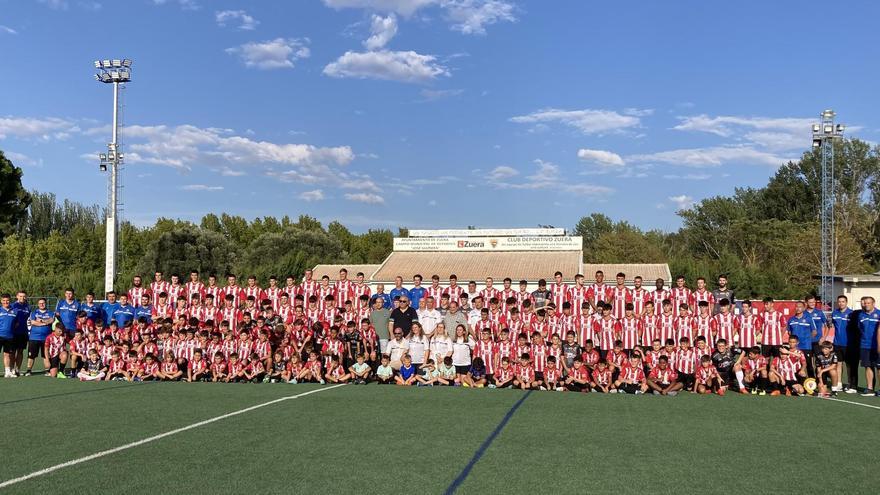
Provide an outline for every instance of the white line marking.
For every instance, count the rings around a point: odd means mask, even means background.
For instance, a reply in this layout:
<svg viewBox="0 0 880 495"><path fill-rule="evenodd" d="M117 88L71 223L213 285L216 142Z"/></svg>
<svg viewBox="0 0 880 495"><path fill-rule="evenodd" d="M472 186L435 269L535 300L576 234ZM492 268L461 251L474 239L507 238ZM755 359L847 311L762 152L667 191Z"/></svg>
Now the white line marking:
<svg viewBox="0 0 880 495"><path fill-rule="evenodd" d="M5 488L12 485L62 469L142 445L170 436L248 412L284 401L294 399L344 386L346 384L340 384L317 389L291 396L284 397L259 404L195 423L147 438L62 463L16 478L11 479L0 483L0 488Z"/></svg>
<svg viewBox="0 0 880 495"><path fill-rule="evenodd" d="M835 398L814 396L816 398L826 400L851 404L880 410L880 406L872 405L859 402L852 401Z"/></svg>

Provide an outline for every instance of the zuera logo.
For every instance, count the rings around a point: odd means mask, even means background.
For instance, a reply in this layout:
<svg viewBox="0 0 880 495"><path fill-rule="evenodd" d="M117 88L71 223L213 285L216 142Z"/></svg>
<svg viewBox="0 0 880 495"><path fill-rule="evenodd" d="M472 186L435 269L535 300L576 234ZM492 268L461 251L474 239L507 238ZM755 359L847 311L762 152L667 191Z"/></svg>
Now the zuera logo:
<svg viewBox="0 0 880 495"><path fill-rule="evenodd" d="M491 238L490 243L493 248L496 248L498 243L498 240L496 239L492 239Z"/></svg>
<svg viewBox="0 0 880 495"><path fill-rule="evenodd" d="M483 248L485 244L482 242L478 242L463 240L459 240L457 243L458 248L462 249L465 248Z"/></svg>

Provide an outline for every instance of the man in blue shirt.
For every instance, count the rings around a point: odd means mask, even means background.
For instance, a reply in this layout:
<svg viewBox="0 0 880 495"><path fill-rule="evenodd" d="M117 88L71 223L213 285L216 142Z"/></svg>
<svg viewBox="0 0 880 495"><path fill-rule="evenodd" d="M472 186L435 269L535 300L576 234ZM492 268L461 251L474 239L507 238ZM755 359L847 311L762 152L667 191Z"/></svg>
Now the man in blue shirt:
<svg viewBox="0 0 880 495"><path fill-rule="evenodd" d="M866 385L866 389L862 395L867 396L875 395L874 382L878 365L880 365L880 358L878 358L878 347L880 347L877 330L880 323L880 310L876 310L874 297L866 296L861 299L862 309L856 317L860 334L860 358L862 367L865 369Z"/></svg>
<svg viewBox="0 0 880 495"><path fill-rule="evenodd" d="M87 292L85 301L80 303L80 311L86 312L86 317L91 323L95 323L98 318L103 316L100 304L95 303L95 296L93 292Z"/></svg>
<svg viewBox="0 0 880 495"><path fill-rule="evenodd" d="M65 327L66 331L72 335L76 328L77 313L80 311L80 303L75 298L74 290L68 287L65 291L64 298L58 301L55 311L55 315Z"/></svg>
<svg viewBox="0 0 880 495"><path fill-rule="evenodd" d="M16 350L14 358L14 373L19 376L21 375L21 369L23 362L28 339L28 320L30 316L31 309L27 300L27 294L23 291L18 291L16 295L16 301L10 305L16 313L16 319L13 328L13 333L14 343Z"/></svg>
<svg viewBox="0 0 880 495"><path fill-rule="evenodd" d="M38 307L31 313L30 318L31 328L28 343L28 354L27 369L24 376L31 376L34 363L38 355L42 355L44 362L44 368L49 371L50 365L48 357L45 353L45 342L52 330L55 319L54 315L47 307L47 302L45 298L38 299Z"/></svg>
<svg viewBox="0 0 880 495"><path fill-rule="evenodd" d="M426 289L420 285L422 284L423 278L419 273L413 277L414 288L409 289L409 298L411 307L417 310L419 309L419 303L421 299L425 297Z"/></svg>
<svg viewBox="0 0 880 495"><path fill-rule="evenodd" d="M814 377L812 342L818 333L814 320L811 316L805 313L806 304L802 301L797 301L795 308L795 315L790 318L788 322L788 331L790 335L794 335L798 337L798 349L802 351L807 362L808 373L812 377Z"/></svg>
<svg viewBox="0 0 880 495"><path fill-rule="evenodd" d="M822 334L822 330L827 322L827 318L824 312L821 308L817 308L817 299L813 296L808 296L806 299L806 306L805 313L813 319L814 325L817 330L817 334L813 336L811 340L814 353L818 353L818 343Z"/></svg>
<svg viewBox="0 0 880 495"><path fill-rule="evenodd" d="M12 378L16 377L11 368L13 362L15 351L13 340L14 336L13 331L17 313L11 306L11 297L9 293L0 294L0 348L2 346L5 371L4 378Z"/></svg>
<svg viewBox="0 0 880 495"><path fill-rule="evenodd" d="M383 301L383 306L386 310L391 308L391 297L384 292L384 284L377 284L376 290L377 289L376 293L372 295L370 299L370 304L372 308L375 300L381 297Z"/></svg>
<svg viewBox="0 0 880 495"><path fill-rule="evenodd" d="M111 321L115 320L115 314L118 310L120 306L116 299L116 292L111 291L107 293L107 301L100 305L100 315L106 326L108 326Z"/></svg>
<svg viewBox="0 0 880 495"><path fill-rule="evenodd" d="M135 308L129 304L127 294L124 293L119 295L119 306L116 310L114 316L117 322L119 328L123 328L135 319Z"/></svg>
<svg viewBox="0 0 880 495"><path fill-rule="evenodd" d="M842 387L840 383L833 384L832 391L837 392L842 390L848 393L857 393L858 379L858 352L855 344L858 340L855 334L851 339L850 334L857 330L852 309L848 307L848 298L841 294L837 299L837 306L832 313L831 318L834 328L834 349L838 359L837 369L838 373L838 380L842 380L842 373L845 365L847 373L848 382L846 387Z"/></svg>
<svg viewBox="0 0 880 495"><path fill-rule="evenodd" d="M393 301L398 298L406 297L408 301L410 297L409 291L403 287L402 277L398 275L395 279L395 287L389 292L390 300Z"/></svg>
<svg viewBox="0 0 880 495"><path fill-rule="evenodd" d="M152 325L152 311L153 307L150 303L150 298L147 294L141 297L140 304L135 308L134 315L134 321L138 321L141 317L145 318L148 325Z"/></svg>

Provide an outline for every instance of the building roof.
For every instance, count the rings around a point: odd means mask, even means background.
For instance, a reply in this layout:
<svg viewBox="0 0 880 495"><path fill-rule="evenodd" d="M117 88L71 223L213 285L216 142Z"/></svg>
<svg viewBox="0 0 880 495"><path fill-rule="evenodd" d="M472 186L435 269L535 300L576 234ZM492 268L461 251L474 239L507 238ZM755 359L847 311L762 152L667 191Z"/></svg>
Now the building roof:
<svg viewBox="0 0 880 495"><path fill-rule="evenodd" d="M844 282L848 282L857 283L862 282L875 283L880 282L880 271L870 274L841 274L835 275L835 278L839 278ZM813 278L820 278L817 276Z"/></svg>
<svg viewBox="0 0 880 495"><path fill-rule="evenodd" d="M370 280L373 274L381 265L377 264L324 264L316 266L313 270L313 279L320 279L326 274L332 281L338 279L339 271L343 268L348 270L349 278L353 280L358 272L363 272L365 276L365 280Z"/></svg>
<svg viewBox="0 0 880 495"><path fill-rule="evenodd" d="M671 275L668 264L662 263L656 264L583 264L583 273L585 277L585 282L595 282L595 273L600 270L604 273L606 281L614 282L617 273L624 273L626 276L626 283L631 284L635 276L641 276L645 284L651 286L656 279L661 278L669 285L671 282Z"/></svg>
<svg viewBox="0 0 880 495"><path fill-rule="evenodd" d="M428 281L433 274L439 275L443 281L451 274L455 274L461 284L473 280L482 282L487 276L499 280L509 276L515 281L524 280L533 282L543 278L550 281L557 270L563 272L567 279L573 280L575 274L580 273L581 261L581 251L475 252L414 252L394 251L390 255L372 277L374 281L389 282L399 275L408 281L414 274L420 274Z"/></svg>

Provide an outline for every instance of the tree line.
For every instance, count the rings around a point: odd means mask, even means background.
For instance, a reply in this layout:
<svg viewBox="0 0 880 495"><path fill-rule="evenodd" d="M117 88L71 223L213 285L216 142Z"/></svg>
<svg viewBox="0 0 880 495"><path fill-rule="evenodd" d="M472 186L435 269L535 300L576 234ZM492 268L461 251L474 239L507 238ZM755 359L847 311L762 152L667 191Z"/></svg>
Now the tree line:
<svg viewBox="0 0 880 495"><path fill-rule="evenodd" d="M821 157L817 151L807 152L798 160L782 165L763 188L737 188L732 195L707 198L678 213L683 225L676 231L644 230L624 220L614 220L598 212L582 217L571 231L583 237L585 263L669 263L672 272L693 279L727 273L737 294L748 297L796 298L815 291L820 255L818 214L820 201ZM337 221L326 226L306 214L296 218L267 216L248 220L240 216L210 213L197 223L165 218L146 228L123 222L120 227L120 257L117 284L126 285L134 274L149 274L155 270L184 274L192 269L221 275L227 272L254 275L264 281L271 275L299 274L318 263L379 263L391 252L394 233L388 229L372 229L357 235ZM26 191L21 184L22 171L0 152L0 289L26 289L30 294L55 295L68 286L100 294L104 285L104 209L59 199L50 192ZM880 268L880 146L873 147L855 138L835 144L836 217L835 273L862 273ZM395 235L408 235L402 226Z"/></svg>

